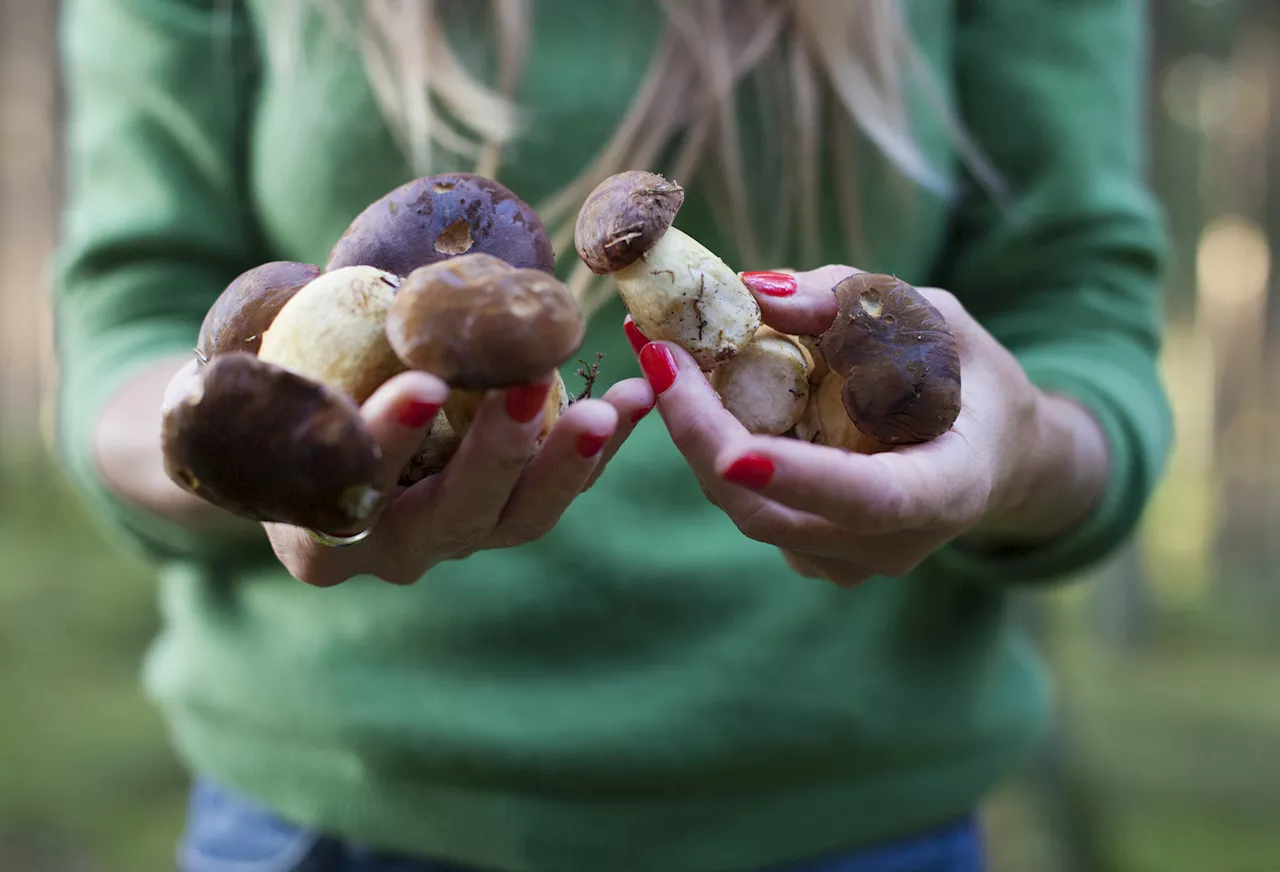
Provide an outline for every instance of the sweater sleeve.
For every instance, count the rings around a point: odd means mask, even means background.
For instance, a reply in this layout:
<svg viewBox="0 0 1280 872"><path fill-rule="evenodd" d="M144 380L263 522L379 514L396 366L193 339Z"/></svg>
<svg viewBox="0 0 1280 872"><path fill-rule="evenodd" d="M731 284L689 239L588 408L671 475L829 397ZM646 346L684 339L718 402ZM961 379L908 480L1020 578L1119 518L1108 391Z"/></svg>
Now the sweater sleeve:
<svg viewBox="0 0 1280 872"><path fill-rule="evenodd" d="M94 460L93 430L106 402L128 379L163 356L191 352L205 312L230 279L257 261L250 204L246 192L246 123L253 72L250 37L239 4L212 0L67 0L60 15L60 53L67 104L66 136L67 194L60 245L55 258L52 289L58 371L56 448L70 481L116 541L152 559L192 557L217 545L146 512L106 488Z"/></svg>
<svg viewBox="0 0 1280 872"><path fill-rule="evenodd" d="M1110 481L1090 517L1069 534L1035 547L978 553L953 544L930 561L937 570L984 584L1015 585L1067 579L1112 555L1132 535L1163 472L1172 437L1171 417L1158 366L1162 325L1161 277L1165 254L1164 226L1159 208L1145 181L1145 24L1142 3L1129 0L975 0L961 4L955 74L961 111L968 129L1010 187L1010 204L974 195L958 210L953 227L953 247L938 278L1021 362L1030 378L1042 389L1074 398L1094 415L1106 434L1111 454Z"/></svg>

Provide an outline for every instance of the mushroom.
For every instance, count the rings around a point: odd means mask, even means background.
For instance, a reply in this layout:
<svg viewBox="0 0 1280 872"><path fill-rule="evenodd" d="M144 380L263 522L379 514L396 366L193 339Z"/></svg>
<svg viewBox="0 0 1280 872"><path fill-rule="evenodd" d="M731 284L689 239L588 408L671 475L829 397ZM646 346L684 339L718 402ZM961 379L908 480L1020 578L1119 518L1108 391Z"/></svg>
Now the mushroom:
<svg viewBox="0 0 1280 872"><path fill-rule="evenodd" d="M810 375L815 369L814 358L797 337L782 333L765 325L758 330L750 343L737 355L714 370L711 375L711 382L726 409L738 419L750 433L765 435L780 435L792 429L801 418L809 403L811 382Z"/></svg>
<svg viewBox="0 0 1280 872"><path fill-rule="evenodd" d="M426 176L401 185L367 207L355 218L332 249L325 270L357 265L372 266L403 277L420 267L468 253L485 253L496 257L516 268L538 269L554 274L555 262L550 239L537 213L507 188L494 180L467 173Z"/></svg>
<svg viewBox="0 0 1280 872"><path fill-rule="evenodd" d="M757 301L735 272L705 246L672 225L685 197L683 187L658 175L643 171L627 171L606 178L590 194L579 211L575 227L575 248L581 260L595 275L610 275L637 328L650 339L671 341L686 349L704 371L712 371L746 347L762 323Z"/></svg>
<svg viewBox="0 0 1280 872"><path fill-rule="evenodd" d="M182 488L230 512L256 521L287 523L339 536L359 532L378 509L384 496L380 449L365 427L357 406L346 394L265 361L246 351L230 351L212 358L163 409L162 440L165 473Z"/></svg>
<svg viewBox="0 0 1280 872"><path fill-rule="evenodd" d="M820 357L829 371L821 377L794 435L799 438L867 453L930 441L950 430L961 409L961 369L956 341L942 314L915 288L894 276L863 273L849 276L833 287L839 310L831 325L815 342Z"/></svg>
<svg viewBox="0 0 1280 872"><path fill-rule="evenodd" d="M198 357L204 361L229 351L244 351L257 354L263 335L283 306L300 290L321 273L320 267L309 264L286 261L264 263L242 273L228 285L207 313L198 335L196 347Z"/></svg>
<svg viewBox="0 0 1280 872"><path fill-rule="evenodd" d="M538 269L518 268L486 253L469 253L413 270L399 288L386 319L386 333L391 346L407 366L437 375L453 389L445 408L451 427L463 436L486 390L526 384L552 371L554 378L543 419L543 436L568 404L567 392L557 368L577 352L585 336L585 318L571 290L552 275Z"/></svg>

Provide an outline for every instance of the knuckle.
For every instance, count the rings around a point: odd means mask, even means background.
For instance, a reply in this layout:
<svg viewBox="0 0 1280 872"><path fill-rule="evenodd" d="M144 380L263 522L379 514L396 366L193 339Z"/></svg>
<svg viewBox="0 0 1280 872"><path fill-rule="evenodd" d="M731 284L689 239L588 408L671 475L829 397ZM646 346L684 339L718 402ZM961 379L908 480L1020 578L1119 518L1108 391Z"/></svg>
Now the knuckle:
<svg viewBox="0 0 1280 872"><path fill-rule="evenodd" d="M758 503L734 515L733 520L736 527L743 535L749 539L767 544L777 544L778 534L777 524L768 517L763 503Z"/></svg>

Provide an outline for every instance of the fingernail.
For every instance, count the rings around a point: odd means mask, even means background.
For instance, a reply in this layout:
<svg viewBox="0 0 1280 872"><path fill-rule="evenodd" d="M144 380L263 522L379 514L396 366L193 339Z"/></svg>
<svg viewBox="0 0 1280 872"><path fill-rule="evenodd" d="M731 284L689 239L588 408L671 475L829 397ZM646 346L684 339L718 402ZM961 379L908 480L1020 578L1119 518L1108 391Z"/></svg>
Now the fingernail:
<svg viewBox="0 0 1280 872"><path fill-rule="evenodd" d="M769 483L774 473L774 466L772 461L767 457L757 454L745 454L733 462L725 471L723 476L726 481L753 489L761 489Z"/></svg>
<svg viewBox="0 0 1280 872"><path fill-rule="evenodd" d="M629 316L624 322L624 332L635 354L639 355L643 348L649 341L639 329L635 325Z"/></svg>
<svg viewBox="0 0 1280 872"><path fill-rule="evenodd" d="M648 415L654 407L650 406L640 409L639 409L632 413L630 420L633 425L638 423Z"/></svg>
<svg viewBox="0 0 1280 872"><path fill-rule="evenodd" d="M605 436L600 436L593 434L583 434L578 438L577 445L577 452L584 458L589 458L593 457L601 451L609 438Z"/></svg>
<svg viewBox="0 0 1280 872"><path fill-rule="evenodd" d="M506 408L510 417L518 423L528 423L538 416L543 407L550 389L550 384L521 385L508 390L506 396Z"/></svg>
<svg viewBox="0 0 1280 872"><path fill-rule="evenodd" d="M786 297L794 295L797 291L798 287L796 276L787 274L763 271L755 271L741 273L741 279L751 290L767 296L776 297Z"/></svg>
<svg viewBox="0 0 1280 872"><path fill-rule="evenodd" d="M671 387L678 375L678 367L674 357L669 349L663 345L651 343L644 347L640 353L640 365L656 394L661 394Z"/></svg>
<svg viewBox="0 0 1280 872"><path fill-rule="evenodd" d="M410 428L421 428L433 420L439 410L440 405L420 400L409 400L401 406L398 416L399 422L404 426Z"/></svg>

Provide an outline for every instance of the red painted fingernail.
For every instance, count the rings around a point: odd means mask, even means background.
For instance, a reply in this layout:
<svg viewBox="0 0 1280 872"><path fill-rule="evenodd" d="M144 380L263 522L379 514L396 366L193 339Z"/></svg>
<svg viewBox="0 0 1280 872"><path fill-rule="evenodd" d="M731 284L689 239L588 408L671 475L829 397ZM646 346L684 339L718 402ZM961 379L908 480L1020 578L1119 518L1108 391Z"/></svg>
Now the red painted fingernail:
<svg viewBox="0 0 1280 872"><path fill-rule="evenodd" d="M768 457L756 454L746 454L735 460L725 471L723 476L726 481L753 489L761 489L769 483L774 473L774 464Z"/></svg>
<svg viewBox="0 0 1280 872"><path fill-rule="evenodd" d="M643 372L657 394L661 394L668 390L674 382L678 373L678 367L674 357L670 350L663 345L650 343L644 347L640 353L640 362Z"/></svg>
<svg viewBox="0 0 1280 872"><path fill-rule="evenodd" d="M593 457L601 451L608 440L608 437L591 434L583 434L578 438L577 445L577 452L584 458L589 458Z"/></svg>
<svg viewBox="0 0 1280 872"><path fill-rule="evenodd" d="M520 423L528 423L538 416L547 398L551 384L522 385L509 389L506 395L506 408L509 415L512 419Z"/></svg>
<svg viewBox="0 0 1280 872"><path fill-rule="evenodd" d="M752 290L767 296L776 297L786 297L794 295L797 291L798 285L796 277L788 274L763 271L741 273L741 280Z"/></svg>
<svg viewBox="0 0 1280 872"><path fill-rule="evenodd" d="M643 348L649 341L639 329L635 325L629 316L624 322L624 332L635 354L639 355Z"/></svg>
<svg viewBox="0 0 1280 872"><path fill-rule="evenodd" d="M645 408L639 409L632 413L630 420L632 424L636 424L647 416L652 411L653 407L650 406Z"/></svg>
<svg viewBox="0 0 1280 872"><path fill-rule="evenodd" d="M419 400L410 400L400 408L398 416L400 423L404 426L410 428L420 428L433 420L441 407L437 404Z"/></svg>

